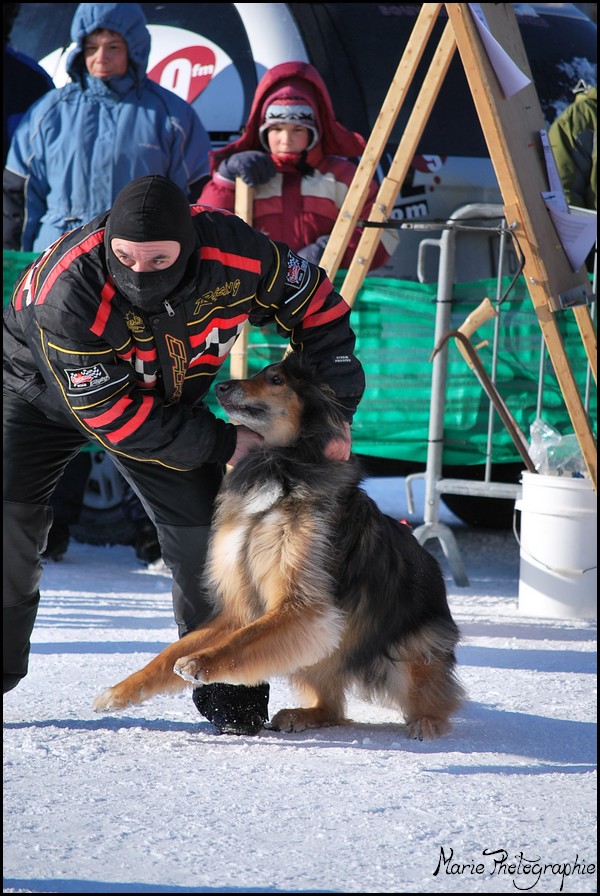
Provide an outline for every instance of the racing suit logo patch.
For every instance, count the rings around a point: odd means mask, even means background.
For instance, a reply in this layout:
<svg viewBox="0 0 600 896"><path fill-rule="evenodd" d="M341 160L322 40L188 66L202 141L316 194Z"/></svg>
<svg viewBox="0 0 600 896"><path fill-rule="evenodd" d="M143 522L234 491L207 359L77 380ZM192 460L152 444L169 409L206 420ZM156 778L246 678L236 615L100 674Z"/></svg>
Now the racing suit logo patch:
<svg viewBox="0 0 600 896"><path fill-rule="evenodd" d="M166 334L166 342L169 355L172 360L173 382L173 390L172 401L179 401L182 394L187 362L186 352L184 343L179 339L170 334Z"/></svg>
<svg viewBox="0 0 600 896"><path fill-rule="evenodd" d="M128 329L133 333L142 333L145 329L145 325L143 319L136 313L132 311L128 311L125 315L125 322Z"/></svg>
<svg viewBox="0 0 600 896"><path fill-rule="evenodd" d="M299 256L289 251L287 262L287 268L286 283L291 286L301 287L305 279L308 267L308 262Z"/></svg>
<svg viewBox="0 0 600 896"><path fill-rule="evenodd" d="M92 366L71 370L64 370L70 391L80 391L96 387L108 381L109 376L103 365L97 364Z"/></svg>

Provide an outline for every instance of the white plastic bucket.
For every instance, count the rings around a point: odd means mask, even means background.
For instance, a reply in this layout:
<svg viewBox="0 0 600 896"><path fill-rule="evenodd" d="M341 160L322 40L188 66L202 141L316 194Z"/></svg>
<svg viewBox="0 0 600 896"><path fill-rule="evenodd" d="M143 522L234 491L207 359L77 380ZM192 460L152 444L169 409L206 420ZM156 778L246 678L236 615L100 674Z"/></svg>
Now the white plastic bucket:
<svg viewBox="0 0 600 896"><path fill-rule="evenodd" d="M596 494L589 479L544 475L522 471L522 497L515 503L515 510L521 512L520 529L520 574L518 598L519 613L535 617L582 618L597 618L597 505Z"/></svg>

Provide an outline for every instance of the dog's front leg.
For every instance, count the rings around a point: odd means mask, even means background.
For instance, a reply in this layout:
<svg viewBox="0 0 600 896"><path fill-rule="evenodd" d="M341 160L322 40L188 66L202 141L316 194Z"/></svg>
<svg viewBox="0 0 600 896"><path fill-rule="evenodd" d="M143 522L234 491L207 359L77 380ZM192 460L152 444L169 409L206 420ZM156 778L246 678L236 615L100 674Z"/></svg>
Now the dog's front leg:
<svg viewBox="0 0 600 896"><path fill-rule="evenodd" d="M174 664L177 674L188 680L202 683L221 682L233 684L255 684L278 675L288 675L305 666L311 666L331 653L339 643L342 621L337 611L330 607L313 609L303 606L293 607L287 603L232 633L219 644L182 657Z"/></svg>
<svg viewBox="0 0 600 896"><path fill-rule="evenodd" d="M184 682L173 674L173 667L176 660L181 654L182 650L178 641L164 650L145 667L132 674L122 681L102 692L93 702L93 711L100 712L124 708L128 706L141 704L153 696L160 693L179 690L184 687Z"/></svg>
<svg viewBox="0 0 600 896"><path fill-rule="evenodd" d="M181 678L174 674L174 664L191 649L198 649L218 639L228 628L218 618L214 621L168 646L147 665L114 686L103 691L93 702L94 711L99 712L125 708L129 705L139 705L157 694L181 690L187 684Z"/></svg>

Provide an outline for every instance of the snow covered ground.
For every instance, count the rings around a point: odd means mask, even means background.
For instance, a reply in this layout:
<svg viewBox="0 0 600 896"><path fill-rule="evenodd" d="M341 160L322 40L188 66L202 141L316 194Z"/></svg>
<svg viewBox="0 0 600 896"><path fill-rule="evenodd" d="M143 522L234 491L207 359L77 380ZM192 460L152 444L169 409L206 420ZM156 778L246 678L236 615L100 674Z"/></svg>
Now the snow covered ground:
<svg viewBox="0 0 600 896"><path fill-rule="evenodd" d="M457 658L469 698L450 735L435 743L406 740L401 720L394 712L351 699L351 726L288 735L266 730L256 737L217 736L194 709L189 693L161 697L120 714L96 715L91 700L104 688L141 666L175 637L168 576L139 567L132 548L91 546L72 542L63 562L45 566L42 603L33 637L29 676L4 699L4 893L298 893L302 892L439 893L596 893L596 622L525 617L518 610L519 549L513 533L467 529L445 510L442 520L454 532L471 584L456 587L438 541L427 542L446 574L451 609L464 634ZM385 511L417 523L407 512L402 480L376 479L366 484ZM293 699L284 680L274 680L271 689L271 713Z"/></svg>

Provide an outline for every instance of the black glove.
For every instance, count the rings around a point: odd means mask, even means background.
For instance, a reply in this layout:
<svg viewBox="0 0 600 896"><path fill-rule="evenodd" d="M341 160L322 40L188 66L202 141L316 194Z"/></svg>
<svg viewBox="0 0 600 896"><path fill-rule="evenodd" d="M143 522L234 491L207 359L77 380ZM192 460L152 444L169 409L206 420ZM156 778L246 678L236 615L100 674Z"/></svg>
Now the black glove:
<svg viewBox="0 0 600 896"><path fill-rule="evenodd" d="M318 265L322 256L328 241L329 237L327 234L322 236L318 237L316 241L302 249L297 254L312 264Z"/></svg>
<svg viewBox="0 0 600 896"><path fill-rule="evenodd" d="M217 682L194 688L192 692L192 699L199 712L210 721L220 734L255 735L264 727L264 722L269 719L268 706L270 687L267 681L254 686L235 685Z"/></svg>
<svg viewBox="0 0 600 896"><path fill-rule="evenodd" d="M268 182L276 173L275 165L270 155L264 152L256 150L249 150L230 156L222 161L218 168L219 174L225 178L234 181L238 176L249 186L254 187Z"/></svg>

